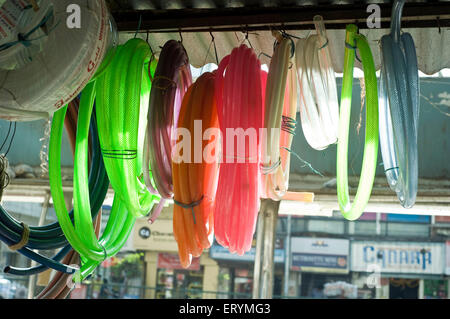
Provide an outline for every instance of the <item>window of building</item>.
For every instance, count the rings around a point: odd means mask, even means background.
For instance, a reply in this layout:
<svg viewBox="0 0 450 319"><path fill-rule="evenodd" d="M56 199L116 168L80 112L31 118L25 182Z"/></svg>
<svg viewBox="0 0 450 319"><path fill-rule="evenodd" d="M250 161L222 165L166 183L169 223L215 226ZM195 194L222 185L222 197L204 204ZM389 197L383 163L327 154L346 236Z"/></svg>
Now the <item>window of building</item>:
<svg viewBox="0 0 450 319"><path fill-rule="evenodd" d="M331 220L322 220L312 219L308 221L307 226L307 231L310 232L316 232L334 234L344 234L345 232L345 222L343 221L335 220L329 219Z"/></svg>
<svg viewBox="0 0 450 319"><path fill-rule="evenodd" d="M428 224L401 223L387 223L387 236L398 237L428 237L429 235L430 229Z"/></svg>
<svg viewBox="0 0 450 319"><path fill-rule="evenodd" d="M373 236L377 235L377 226L376 222L372 221L357 221L355 222L350 222L353 223L353 224L353 231L350 231L350 234L361 235L373 235ZM352 227L349 227L350 230Z"/></svg>

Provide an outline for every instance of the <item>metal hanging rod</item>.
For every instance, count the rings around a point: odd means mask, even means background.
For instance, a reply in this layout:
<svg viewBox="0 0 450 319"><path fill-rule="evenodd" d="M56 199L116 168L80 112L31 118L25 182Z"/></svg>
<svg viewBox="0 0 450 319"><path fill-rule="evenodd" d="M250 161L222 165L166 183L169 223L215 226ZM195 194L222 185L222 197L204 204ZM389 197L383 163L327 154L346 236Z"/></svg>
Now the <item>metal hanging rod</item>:
<svg viewBox="0 0 450 319"><path fill-rule="evenodd" d="M198 32L262 31L277 28L288 30L308 30L314 27L312 19L315 15L321 15L328 29L344 29L347 24L352 23L356 24L362 29L369 29L366 22L371 13L366 11L368 4L356 4L352 5L328 5L269 8L231 8L209 9L182 9L166 10L118 11L112 12L119 31L134 32L138 30L142 32L159 33ZM450 27L450 2L439 2L427 3L422 2L418 3L407 3L403 11L402 28L422 28L431 27L446 28ZM380 20L381 28L389 28L392 4L380 4Z"/></svg>

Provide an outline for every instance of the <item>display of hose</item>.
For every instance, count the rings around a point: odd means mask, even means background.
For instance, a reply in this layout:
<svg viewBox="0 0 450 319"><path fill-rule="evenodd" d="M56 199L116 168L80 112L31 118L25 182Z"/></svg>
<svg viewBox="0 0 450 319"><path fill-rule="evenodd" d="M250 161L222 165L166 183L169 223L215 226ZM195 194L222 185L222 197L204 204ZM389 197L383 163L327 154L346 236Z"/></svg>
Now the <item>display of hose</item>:
<svg viewBox="0 0 450 319"><path fill-rule="evenodd" d="M163 46L152 82L152 86L148 114L148 122L147 133L145 138L144 163L144 176L147 187L152 193L161 195L162 199L156 210L151 218L152 223L161 211L166 199L171 199L173 196L172 165L171 161L175 140L175 130L177 126L181 104L186 91L192 83L192 78L189 61L186 51L181 42L170 40ZM153 181L149 178L150 174L148 170L149 167L153 168Z"/></svg>
<svg viewBox="0 0 450 319"><path fill-rule="evenodd" d="M146 189L143 177L143 148L151 84L147 70L151 55L149 46L144 40L132 39L125 44L117 53L109 70L104 75L99 77L96 83L96 108L100 142L106 168L113 188L127 208L128 212L137 217L147 216L154 204L159 201L159 196L151 193ZM150 67L155 68L156 61Z"/></svg>
<svg viewBox="0 0 450 319"><path fill-rule="evenodd" d="M299 39L296 46L296 64L298 76L298 81L300 85L300 114L302 127L305 138L310 146L317 150L322 150L337 142L338 135L339 113L339 108L335 74L332 64L329 42L323 21L322 16L314 16L314 23L318 34L311 35L306 39Z"/></svg>
<svg viewBox="0 0 450 319"><path fill-rule="evenodd" d="M69 250L68 242L58 222L39 227L29 226L21 223L11 216L0 206L0 238L12 249L37 262L40 266L29 269L19 269L9 266L4 271L18 275L24 275L35 274L44 271L49 268L68 273L72 273L77 270L59 262ZM89 178L89 188L90 196L95 199L92 203L92 216L94 217L100 208L106 195L109 183L103 163L97 135L97 131L95 123L91 126L92 146L92 163ZM51 250L56 249L64 247L55 257L49 258L35 252L32 250ZM68 217L73 221L73 210Z"/></svg>
<svg viewBox="0 0 450 319"><path fill-rule="evenodd" d="M150 59L150 49L147 43L139 39L132 39L118 49L109 67L96 81L89 84L83 92L79 113L74 171L74 226L68 218L61 185L60 160L62 123L66 112L65 108L55 113L52 125L50 164L51 169L50 180L56 214L67 239L75 250L80 254L82 263L79 276L82 280L92 273L100 263L117 253L125 243L134 225L136 217L148 214L158 197L147 192L144 183L140 178L142 174L141 154L144 132L150 82L147 70ZM89 197L87 185L87 148L88 124L92 114L94 98L96 102L96 111L99 133L99 137L106 169L115 193L112 209L105 229L99 240L96 236L92 222L88 217Z"/></svg>
<svg viewBox="0 0 450 319"><path fill-rule="evenodd" d="M411 35L407 33L400 33L402 11L405 1L398 0L394 3L391 22L391 33L382 37L381 42L382 64L381 73L379 103L380 121L380 145L382 153L384 167L389 186L395 191L402 206L408 209L414 205L416 198L418 186L418 148L417 141L419 117L419 105L420 101L419 78L415 45Z"/></svg>
<svg viewBox="0 0 450 319"><path fill-rule="evenodd" d="M39 10L35 11L23 1L13 0L7 0L0 10L1 15L11 24L3 26L0 21L0 29L7 30L6 37L0 35L0 118L12 121L29 121L50 117L54 112L74 99L94 76L108 49L115 45L117 35L114 22L108 11L107 6L104 0L60 0L56 1L46 0L39 1ZM72 8L76 5L80 7L79 18L66 12L68 8ZM70 21L76 25L68 24Z"/></svg>
<svg viewBox="0 0 450 319"><path fill-rule="evenodd" d="M264 103L262 97L261 65L254 51L245 45L242 45L238 48L233 49L232 53L224 58L220 63L216 78L216 99L220 128L223 136L222 141L222 154L214 215L214 229L217 242L221 245L228 248L230 252L241 255L250 250L255 229L257 216L259 210L260 150L261 137L260 132L264 124Z"/></svg>
<svg viewBox="0 0 450 319"><path fill-rule="evenodd" d="M172 168L174 191L174 201L173 224L174 236L177 243L181 265L185 268L189 267L193 257L199 257L203 251L211 246L213 237L214 217L214 208L218 177L218 145L219 134L217 111L214 93L215 83L215 74L208 72L199 77L195 83L189 88L183 99L177 128L180 133L189 132L189 136L185 137L176 145L172 162ZM201 133L201 143L194 140Z"/></svg>
<svg viewBox="0 0 450 319"><path fill-rule="evenodd" d="M69 110L68 115L65 120L65 127L68 136L73 152L75 148L75 143L76 127L79 102L78 98L69 103L68 110ZM26 276L38 274L49 269L50 268L43 264L28 268L19 268L12 266L7 266L4 270L4 272L14 275L22 276ZM62 260L67 254L71 254L72 249L70 245L67 245L57 253L52 259L58 262ZM62 264L68 264L63 261ZM95 125L95 121L93 124Z"/></svg>
<svg viewBox="0 0 450 319"><path fill-rule="evenodd" d="M262 145L261 177L262 181L261 198L270 198L277 201L283 197L288 189L289 180L290 158L290 151L294 130L293 124L296 122L297 100L297 82L295 70L292 59L295 48L292 40L279 34L277 36L277 45L271 60L268 76L265 97L265 111L264 123L265 133L263 137Z"/></svg>
<svg viewBox="0 0 450 319"><path fill-rule="evenodd" d="M57 272L45 288L34 299L64 299L70 294L72 286L71 283L73 275ZM75 155L77 119L79 103L70 103L65 121L65 127L68 134L70 144L73 155ZM69 245L70 250L64 258L62 262L63 264L74 265L79 265L80 261L79 256ZM102 214L101 209L95 220L94 224L96 235L99 236ZM91 123L95 126L95 117Z"/></svg>
<svg viewBox="0 0 450 319"><path fill-rule="evenodd" d="M372 53L366 39L363 35L357 33L358 30L356 26L351 24L346 27L346 45L344 63L344 70L340 109L339 131L339 135L337 151L337 192L339 205L341 212L346 219L351 220L356 220L361 216L370 198L376 171L379 139L378 138L378 98L375 68ZM350 203L348 181L348 158L350 119L352 102L353 74L354 68L354 62L356 55L356 50L359 50L360 56L364 71L364 77L366 92L366 126L364 152L360 179L356 195L353 203Z"/></svg>

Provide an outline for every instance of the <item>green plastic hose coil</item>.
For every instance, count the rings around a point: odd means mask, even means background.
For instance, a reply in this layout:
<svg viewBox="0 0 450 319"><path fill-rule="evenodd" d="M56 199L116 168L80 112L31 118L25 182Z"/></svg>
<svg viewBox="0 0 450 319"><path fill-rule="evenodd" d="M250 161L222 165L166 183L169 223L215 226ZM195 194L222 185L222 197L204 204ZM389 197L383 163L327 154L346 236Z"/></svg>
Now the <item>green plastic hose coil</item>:
<svg viewBox="0 0 450 319"><path fill-rule="evenodd" d="M346 43L342 92L341 96L339 130L339 134L337 152L337 190L339 206L344 217L349 220L356 220L361 216L369 200L373 185L376 170L379 140L378 135L378 100L377 83L374 63L372 54L366 38L362 35L357 33L357 27L354 25L348 25L346 29ZM366 91L366 127L364 152L361 175L356 195L353 204L350 202L348 186L348 147L352 94L354 62L356 54L356 49L359 49L364 71L364 76Z"/></svg>
<svg viewBox="0 0 450 319"><path fill-rule="evenodd" d="M147 190L143 176L143 149L147 120L147 116L151 84L149 75L146 67L150 62L151 54L149 46L145 41L138 39L132 39L119 49L108 71L98 78L96 85L96 110L100 141L105 165L112 187L127 207L128 211L136 217L142 217L148 215L154 204L160 201L160 197L151 193ZM156 68L156 61L153 59L152 68Z"/></svg>
<svg viewBox="0 0 450 319"><path fill-rule="evenodd" d="M60 160L63 123L67 107L55 113L52 124L49 159L51 188L56 214L62 229L70 244L81 256L81 268L79 276L82 280L90 275L100 263L118 253L127 240L133 228L136 218L148 214L159 197L148 192L142 180L142 157L143 141L146 125L146 113L151 83L147 70L150 58L150 50L147 42L134 38L118 48L109 66L98 78L87 85L83 92L80 105L77 131L74 170L74 224L69 218L65 204L61 179L61 164ZM88 189L88 151L89 123L93 112L94 100L96 100L96 112L99 131L99 137L106 169L115 193L112 209L105 229L99 240L96 237L90 213L90 201ZM155 71L156 62L151 68L151 72Z"/></svg>

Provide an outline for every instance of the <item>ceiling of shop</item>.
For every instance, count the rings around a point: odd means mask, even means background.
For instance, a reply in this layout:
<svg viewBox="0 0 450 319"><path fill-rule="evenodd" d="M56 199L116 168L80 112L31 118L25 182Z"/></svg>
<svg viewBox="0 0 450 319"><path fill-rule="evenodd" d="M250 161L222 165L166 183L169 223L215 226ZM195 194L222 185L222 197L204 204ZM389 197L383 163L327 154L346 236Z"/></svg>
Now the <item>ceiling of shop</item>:
<svg viewBox="0 0 450 319"><path fill-rule="evenodd" d="M379 39L388 32L392 4L387 1L370 0L364 1L332 0L328 1L306 0L254 0L246 1L242 0L228 1L220 0L196 1L108 0L112 14L118 26L121 43L135 36L147 39L155 52L168 40L182 38L192 65L199 67L207 63L216 63L216 57L211 45L213 36L215 41L219 59L223 57L245 40L247 32L250 43L257 53L265 53L270 56L273 46L274 39L269 29L283 28L293 35L299 37L306 37L313 29L312 19L315 14L323 15L328 34L335 72L342 72L344 52L345 24L356 23L368 40L373 52L376 68L380 68ZM450 68L450 1L408 1L404 7L402 23L404 32L410 32L414 38L417 49L419 69L426 74L433 74L444 68ZM368 29L366 21L368 17L367 6L374 3L380 4L381 29ZM268 57L261 55L262 63L269 63Z"/></svg>

